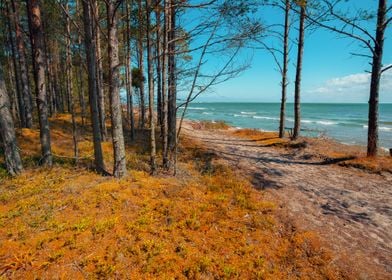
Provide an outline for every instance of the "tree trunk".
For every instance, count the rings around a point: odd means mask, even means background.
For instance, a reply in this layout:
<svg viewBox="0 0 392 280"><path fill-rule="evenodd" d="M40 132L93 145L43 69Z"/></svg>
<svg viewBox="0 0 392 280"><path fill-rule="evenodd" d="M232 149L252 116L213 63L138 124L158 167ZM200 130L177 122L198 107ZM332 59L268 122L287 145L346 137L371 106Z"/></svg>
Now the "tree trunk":
<svg viewBox="0 0 392 280"><path fill-rule="evenodd" d="M7 171L13 176L19 174L23 169L21 158L20 156L16 138L14 124L10 110L10 105L8 96L6 90L2 72L0 68L0 134L3 146L4 151L5 163Z"/></svg>
<svg viewBox="0 0 392 280"><path fill-rule="evenodd" d="M162 62L162 148L163 168L167 170L169 169L168 150L168 106L167 77L167 73L168 57L167 53L168 47L168 33L169 21L168 0L164 0L164 28L163 35L164 35L163 39Z"/></svg>
<svg viewBox="0 0 392 280"><path fill-rule="evenodd" d="M175 37L176 39L175 30L176 28L175 1L171 0L169 9L170 11L170 22L168 40L169 40L168 49L168 70L169 74L168 81L168 87L169 91L168 96L168 148L170 155L170 160L175 170L176 160L177 139L176 114L177 116L176 100L176 74L175 45Z"/></svg>
<svg viewBox="0 0 392 280"><path fill-rule="evenodd" d="M57 111L54 100L55 100L55 92L53 84L53 77L51 69L51 65L50 52L49 53L50 48L48 46L46 36L44 36L44 43L45 49L44 47L45 53L45 61L46 73L48 84L47 96L48 102L49 112L50 116L56 115Z"/></svg>
<svg viewBox="0 0 392 280"><path fill-rule="evenodd" d="M385 25L386 17L386 13L387 7L386 0L379 0L378 13L377 19L376 40L373 54L372 69L371 78L370 93L369 104L368 127L368 135L367 156L377 156L378 144L378 115L379 93L382 63L384 42L384 35L386 27Z"/></svg>
<svg viewBox="0 0 392 280"><path fill-rule="evenodd" d="M21 28L19 22L19 7L17 1L12 0L12 6L14 23L15 29L16 43L20 69L21 93L23 97L25 109L24 110L25 127L32 128L33 122L32 112L31 95L28 79L28 74L27 63L25 55L25 50L23 36Z"/></svg>
<svg viewBox="0 0 392 280"><path fill-rule="evenodd" d="M15 77L14 75L16 88L17 97L19 112L20 127L26 127L25 110L24 101L22 93L22 89L20 77L20 66L17 59L17 51L14 40L12 32L11 23L13 21L10 9L7 4L7 10L9 17L8 25L9 35L10 50L11 50L12 59L14 71Z"/></svg>
<svg viewBox="0 0 392 280"><path fill-rule="evenodd" d="M82 126L84 127L85 125L86 111L86 106L84 94L84 85L83 81L84 81L83 69L82 48L82 37L79 32L78 34L79 58L78 73L79 83L79 87L78 91L79 99L80 113L82 121ZM79 1L77 1L76 4L77 10L80 10Z"/></svg>
<svg viewBox="0 0 392 280"><path fill-rule="evenodd" d="M133 109L133 95L132 80L131 61L132 55L131 57L132 48L131 50L130 31L131 33L130 26L130 9L129 5L132 6L132 4L130 4L126 3L126 25L127 23L126 34L127 47L126 56L126 69L127 83L126 87L127 93L127 111L130 123L130 129L131 135L130 135L132 142L135 138L135 129Z"/></svg>
<svg viewBox="0 0 392 280"><path fill-rule="evenodd" d="M160 8L158 7L155 14L156 16L156 64L157 86L157 110L158 122L161 127L162 128L162 87L161 89L162 84L161 80L162 74L161 67L162 69L161 62L162 62L161 47L162 42L161 41L161 15ZM162 133L162 129L161 130Z"/></svg>
<svg viewBox="0 0 392 280"><path fill-rule="evenodd" d="M51 49L52 55L52 59L51 63L52 63L53 74L54 88L55 92L54 96L56 104L57 110L63 113L65 109L63 97L61 91L61 81L59 75L59 70L60 60L57 41L54 41L54 44L52 50Z"/></svg>
<svg viewBox="0 0 392 280"><path fill-rule="evenodd" d="M300 133L301 126L300 103L301 78L302 72L303 53L304 47L304 23L306 15L304 6L301 6L299 31L298 48L297 60L296 73L295 87L294 114L294 123L293 140L297 139Z"/></svg>
<svg viewBox="0 0 392 280"><path fill-rule="evenodd" d="M95 41L93 35L92 22L93 24L92 12L88 2L86 1L82 1L83 11L83 17L85 37L85 49L87 61L88 71L88 85L90 106L91 120L93 132L94 154L94 161L96 170L101 173L106 174L103 158L101 143L101 137L99 116L98 109L96 78L96 52L95 50L96 46Z"/></svg>
<svg viewBox="0 0 392 280"><path fill-rule="evenodd" d="M288 57L288 51L289 29L289 18L290 4L290 0L286 0L285 3L285 18L284 29L283 52L283 67L281 87L282 87L282 95L280 112L280 116L279 137L283 138L285 134L285 119L286 103L287 79Z"/></svg>
<svg viewBox="0 0 392 280"><path fill-rule="evenodd" d="M112 137L114 153L114 164L113 175L116 177L123 177L126 173L126 159L122 120L122 111L120 99L120 66L118 50L117 24L117 20L114 0L109 0L107 3L107 11L108 37L109 75L109 92L111 113L112 133Z"/></svg>
<svg viewBox="0 0 392 280"><path fill-rule="evenodd" d="M96 41L96 47L97 69L96 78L97 82L98 104L99 114L100 120L101 136L103 141L106 141L107 137L106 117L105 112L105 95L103 83L103 67L102 58L100 33L99 22L99 10L98 1L94 1L94 10L95 8L94 16L96 18L93 24L95 28L93 28Z"/></svg>
<svg viewBox="0 0 392 280"><path fill-rule="evenodd" d="M17 99L17 94L16 89L14 83L13 77L15 77L15 76L12 70L14 68L10 66L14 63L10 60L12 59L8 56L7 61L8 67L8 71L7 75L9 84L9 91L7 92L11 92L9 95L10 103L10 107L11 113L15 124L15 121L19 121L19 117L18 115L19 113Z"/></svg>
<svg viewBox="0 0 392 280"><path fill-rule="evenodd" d="M139 116L141 129L145 127L146 120L145 111L145 103L144 82L144 62L143 41L143 36L144 34L143 29L144 27L142 9L142 1L138 0L138 18L139 22L138 43L138 53L139 59L138 64L141 75L139 92L140 94L140 113L141 115Z"/></svg>
<svg viewBox="0 0 392 280"><path fill-rule="evenodd" d="M148 75L149 101L150 131L150 162L151 174L155 174L156 170L156 154L155 131L155 125L154 102L154 85L153 66L152 49L151 26L151 0L146 0L147 22L147 53Z"/></svg>
<svg viewBox="0 0 392 280"><path fill-rule="evenodd" d="M50 130L48 116L48 108L46 87L45 74L45 62L43 42L43 34L40 8L38 0L28 0L27 2L29 22L30 33L33 56L34 74L36 91L40 130L40 137L42 157L40 162L44 165L52 166L52 161Z"/></svg>
<svg viewBox="0 0 392 280"><path fill-rule="evenodd" d="M78 149L77 128L77 124L75 118L74 102L73 95L73 84L72 73L73 75L71 44L71 25L69 16L69 3L68 1L65 7L67 12L66 19L66 30L67 34L66 41L66 63L67 89L69 101L69 107L71 115L72 123L72 130L74 154L75 162L79 161L78 160Z"/></svg>

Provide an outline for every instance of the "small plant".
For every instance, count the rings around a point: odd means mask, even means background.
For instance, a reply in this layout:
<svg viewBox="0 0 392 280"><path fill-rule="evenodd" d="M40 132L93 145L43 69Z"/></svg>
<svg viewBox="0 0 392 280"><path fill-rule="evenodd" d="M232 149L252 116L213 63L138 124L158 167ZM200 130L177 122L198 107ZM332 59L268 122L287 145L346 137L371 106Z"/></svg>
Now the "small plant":
<svg viewBox="0 0 392 280"><path fill-rule="evenodd" d="M90 227L91 223L90 219L86 218L82 218L79 222L76 223L70 228L74 231L79 232L83 232L87 230Z"/></svg>

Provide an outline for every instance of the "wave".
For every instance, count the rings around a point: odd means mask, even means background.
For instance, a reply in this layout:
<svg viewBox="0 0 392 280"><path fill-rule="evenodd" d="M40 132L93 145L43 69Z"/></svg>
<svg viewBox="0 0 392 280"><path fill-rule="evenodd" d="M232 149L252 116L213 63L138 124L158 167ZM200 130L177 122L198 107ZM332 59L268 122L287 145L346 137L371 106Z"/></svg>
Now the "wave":
<svg viewBox="0 0 392 280"><path fill-rule="evenodd" d="M206 112L202 112L202 114L207 115L212 115L214 113Z"/></svg>
<svg viewBox="0 0 392 280"><path fill-rule="evenodd" d="M392 127L384 127L382 126L378 128L380 129L378 130L383 131L392 131ZM363 125L364 130L365 129L368 129L368 125Z"/></svg>
<svg viewBox="0 0 392 280"><path fill-rule="evenodd" d="M313 121L309 120L301 120L302 123L313 123Z"/></svg>
<svg viewBox="0 0 392 280"><path fill-rule="evenodd" d="M207 108L203 107L188 107L189 110L207 110Z"/></svg>
<svg viewBox="0 0 392 280"><path fill-rule="evenodd" d="M274 120L280 120L277 118L273 117L259 116L254 116L251 118L259 119Z"/></svg>
<svg viewBox="0 0 392 280"><path fill-rule="evenodd" d="M339 123L331 121L324 120L322 121L316 121L316 123L323 125L335 125Z"/></svg>
<svg viewBox="0 0 392 280"><path fill-rule="evenodd" d="M246 115L254 115L258 113L256 112L241 112L241 114Z"/></svg>

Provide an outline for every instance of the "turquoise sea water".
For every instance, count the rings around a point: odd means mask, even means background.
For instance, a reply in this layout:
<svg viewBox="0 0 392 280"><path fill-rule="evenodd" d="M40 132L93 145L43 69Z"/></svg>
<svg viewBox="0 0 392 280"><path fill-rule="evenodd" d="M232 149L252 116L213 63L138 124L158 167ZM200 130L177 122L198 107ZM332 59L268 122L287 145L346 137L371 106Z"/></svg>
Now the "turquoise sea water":
<svg viewBox="0 0 392 280"><path fill-rule="evenodd" d="M307 103L301 105L302 123L302 135L307 136L316 136L322 134L335 139L343 143L352 144L366 145L367 137L367 126L368 104L313 104ZM215 121L222 120L235 127L246 128L253 128L270 131L277 131L279 126L279 117L280 103L194 103L189 106L186 116L187 119L196 120L208 120ZM379 138L380 146L386 148L392 148L392 104L380 104L379 127ZM286 119L286 127L293 127L293 104L287 104Z"/></svg>

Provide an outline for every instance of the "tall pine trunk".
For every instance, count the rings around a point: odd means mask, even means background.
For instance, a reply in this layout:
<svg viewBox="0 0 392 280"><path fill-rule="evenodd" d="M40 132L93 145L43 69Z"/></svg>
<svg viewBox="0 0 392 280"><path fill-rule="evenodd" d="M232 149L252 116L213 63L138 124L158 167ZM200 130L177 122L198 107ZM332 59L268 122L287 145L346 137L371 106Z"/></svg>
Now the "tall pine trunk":
<svg viewBox="0 0 392 280"><path fill-rule="evenodd" d="M8 56L7 60L7 64L9 65L8 69L7 78L9 85L9 89L10 93L9 95L10 103L10 107L11 113L15 124L15 121L19 121L19 115L18 117L19 110L18 112L17 94L13 79L15 75L14 75L13 71L13 67L10 66L14 63L10 60L12 59Z"/></svg>
<svg viewBox="0 0 392 280"><path fill-rule="evenodd" d="M301 85L302 65L303 61L304 39L304 23L306 14L305 9L304 3L300 8L301 9L300 14L299 28L298 51L297 57L296 74L295 86L294 107L294 123L293 140L297 139L300 133L301 126L300 97Z"/></svg>
<svg viewBox="0 0 392 280"><path fill-rule="evenodd" d="M66 21L66 31L67 35L66 40L66 68L67 84L67 88L69 103L69 107L71 115L72 125L73 146L75 162L79 161L78 160L78 144L77 125L75 117L74 101L73 94L73 81L72 77L73 73L72 54L71 49L71 25L69 15L69 3L68 1L65 7L67 12Z"/></svg>
<svg viewBox="0 0 392 280"><path fill-rule="evenodd" d="M162 128L162 95L162 72L161 67L162 69L161 61L162 63L161 46L162 45L161 38L161 14L160 7L157 7L155 12L156 18L156 48L155 46L156 52L156 63L157 87L157 110L158 122L161 127ZM162 129L161 130L162 133Z"/></svg>
<svg viewBox="0 0 392 280"><path fill-rule="evenodd" d="M139 22L138 41L138 55L139 59L138 64L141 75L139 92L140 94L140 113L139 120L141 128L145 127L146 120L145 109L145 98L144 77L144 53L143 49L144 23L142 11L143 8L141 0L138 0L138 18Z"/></svg>
<svg viewBox="0 0 392 280"><path fill-rule="evenodd" d="M367 156L376 156L378 148L378 112L379 96L380 80L382 72L382 61L383 55L384 39L386 15L387 7L386 0L379 0L378 13L377 19L376 40L373 54L372 69L371 78L370 93L369 104L368 127L368 135Z"/></svg>
<svg viewBox="0 0 392 280"><path fill-rule="evenodd" d="M175 42L176 36L175 32L176 28L176 8L175 1L171 0L169 8L170 16L170 21L168 39L169 43L168 44L168 90L169 90L168 95L168 147L171 164L174 168L174 173L176 168L177 136L177 127L176 123L177 119L176 96L177 96L176 87L176 62L175 55L176 47Z"/></svg>
<svg viewBox="0 0 392 280"><path fill-rule="evenodd" d="M163 39L162 62L162 152L163 166L166 171L169 167L168 152L168 98L167 81L168 57L167 53L168 47L168 38L169 16L169 12L168 8L169 4L169 0L164 0L164 22Z"/></svg>
<svg viewBox="0 0 392 280"><path fill-rule="evenodd" d="M285 120L286 102L287 82L288 60L288 51L289 29L289 18L290 4L290 0L286 0L285 3L285 16L283 46L283 60L282 79L281 83L282 91L280 114L279 137L283 139L285 132Z"/></svg>
<svg viewBox="0 0 392 280"><path fill-rule="evenodd" d="M126 52L126 72L127 80L126 78L127 83L126 87L127 93L127 113L129 118L130 124L131 141L135 139L135 128L133 108L133 92L132 81L131 60L132 56L131 55L132 50L131 46L130 35L131 30L130 21L130 9L129 5L132 7L130 4L126 3L126 26L127 24L126 31L126 47L127 45Z"/></svg>
<svg viewBox="0 0 392 280"><path fill-rule="evenodd" d="M114 162L113 175L116 177L123 177L126 173L126 158L123 132L122 117L122 111L120 99L120 66L118 48L117 26L116 5L116 1L112 0L107 1L107 11L108 37L109 75L109 91L111 115L112 131L112 138L114 154Z"/></svg>
<svg viewBox="0 0 392 280"><path fill-rule="evenodd" d="M24 101L22 93L22 89L20 75L20 68L17 57L17 51L14 40L12 32L11 22L13 22L13 20L9 6L7 4L7 11L9 16L8 19L8 31L9 41L12 59L12 63L14 70L14 77L15 81L17 98L18 104L19 114L18 114L20 122L20 127L26 127L25 110Z"/></svg>
<svg viewBox="0 0 392 280"><path fill-rule="evenodd" d="M151 174L155 174L156 170L156 154L155 131L155 125L154 102L154 85L153 66L152 49L151 26L151 0L146 0L147 24L147 54L148 76L149 102L150 138L150 162Z"/></svg>
<svg viewBox="0 0 392 280"><path fill-rule="evenodd" d="M101 138L100 123L98 109L98 101L96 81L96 52L95 50L96 46L93 34L93 30L92 26L93 22L91 7L87 1L82 1L83 11L83 17L85 37L84 39L85 43L85 49L87 61L88 71L88 86L90 106L91 120L93 131L94 157L94 162L96 170L101 173L106 174L103 158L101 142Z"/></svg>
<svg viewBox="0 0 392 280"><path fill-rule="evenodd" d="M102 57L100 33L101 32L99 24L99 10L98 1L94 1L94 15L95 19L93 24L94 28L93 29L96 40L96 45L97 71L96 75L98 99L98 105L100 121L101 135L103 141L106 141L107 137L106 117L105 112L105 95L103 83L103 66Z"/></svg>
<svg viewBox="0 0 392 280"><path fill-rule="evenodd" d="M24 113L25 125L27 128L31 128L33 124L31 94L29 86L28 76L28 72L27 63L25 55L25 49L22 30L21 29L19 21L19 6L17 0L12 0L12 6L14 22L15 30L16 44L20 69L21 93L23 97L25 109L24 107Z"/></svg>
<svg viewBox="0 0 392 280"><path fill-rule="evenodd" d="M79 83L78 81L79 87L78 92L80 111L80 113L83 127L85 126L86 110L86 105L84 93L84 80L83 69L84 63L83 65L82 46L82 37L79 32L78 35L78 45L79 49L78 54L79 58L78 73L78 77ZM80 5L79 1L76 1L76 10L80 12ZM80 17L84 16L81 13Z"/></svg>
<svg viewBox="0 0 392 280"><path fill-rule="evenodd" d="M50 135L50 130L48 116L48 107L45 76L45 57L43 42L44 44L41 16L41 12L38 0L28 0L27 3L30 33L33 56L33 60L35 84L37 99L37 103L39 119L40 133L40 137L42 157L40 161L41 164L51 166L52 164L51 140Z"/></svg>
<svg viewBox="0 0 392 280"><path fill-rule="evenodd" d="M6 168L9 173L13 176L19 174L23 169L22 163L16 138L15 133L15 129L13 119L10 111L10 107L9 98L6 91L5 83L3 77L2 69L0 69L0 137L4 151L4 155Z"/></svg>

